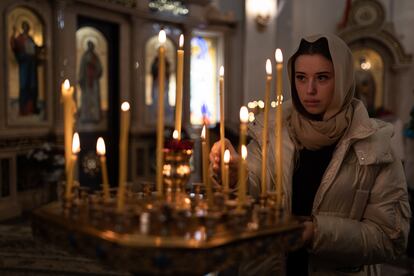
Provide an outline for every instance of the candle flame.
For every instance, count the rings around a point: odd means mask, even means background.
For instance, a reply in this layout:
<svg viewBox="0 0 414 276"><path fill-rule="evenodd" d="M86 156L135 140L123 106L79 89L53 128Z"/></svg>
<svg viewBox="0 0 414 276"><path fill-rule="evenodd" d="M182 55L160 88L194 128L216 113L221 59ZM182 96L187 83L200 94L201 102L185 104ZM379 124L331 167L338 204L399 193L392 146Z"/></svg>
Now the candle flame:
<svg viewBox="0 0 414 276"><path fill-rule="evenodd" d="M255 116L253 112L249 112L249 122L253 122L255 120Z"/></svg>
<svg viewBox="0 0 414 276"><path fill-rule="evenodd" d="M248 113L249 113L247 108L246 106L242 106L240 109L240 121L243 123L247 123L248 121Z"/></svg>
<svg viewBox="0 0 414 276"><path fill-rule="evenodd" d="M248 108L253 109L257 107L257 101L252 101L248 103Z"/></svg>
<svg viewBox="0 0 414 276"><path fill-rule="evenodd" d="M282 63L283 61L283 56L282 52L280 48L277 48L275 52L275 58L277 63Z"/></svg>
<svg viewBox="0 0 414 276"><path fill-rule="evenodd" d="M159 42L159 43L164 44L166 41L166 34L164 30L160 30L158 38Z"/></svg>
<svg viewBox="0 0 414 276"><path fill-rule="evenodd" d="M222 65L219 70L219 74L221 78L222 77L224 76L224 68Z"/></svg>
<svg viewBox="0 0 414 276"><path fill-rule="evenodd" d="M130 108L130 104L129 103L125 101L125 102L122 103L121 107L122 111L128 111Z"/></svg>
<svg viewBox="0 0 414 276"><path fill-rule="evenodd" d="M247 156L247 149L246 145L242 145L241 148L241 155L243 160L246 160Z"/></svg>
<svg viewBox="0 0 414 276"><path fill-rule="evenodd" d="M173 139L178 139L178 132L179 131L175 130L174 129L173 133L172 137L173 135Z"/></svg>
<svg viewBox="0 0 414 276"><path fill-rule="evenodd" d="M262 109L266 106L265 105L264 101L260 100L257 102L258 107Z"/></svg>
<svg viewBox="0 0 414 276"><path fill-rule="evenodd" d="M271 75L272 73L272 67L270 59L267 59L266 64L266 71L267 75Z"/></svg>
<svg viewBox="0 0 414 276"><path fill-rule="evenodd" d="M96 148L96 152L97 150L98 155L104 156L106 152L106 149L104 139L101 137L99 137L97 141Z"/></svg>
<svg viewBox="0 0 414 276"><path fill-rule="evenodd" d="M229 164L230 160L230 152L227 148L224 153L224 157L223 160L225 164Z"/></svg>
<svg viewBox="0 0 414 276"><path fill-rule="evenodd" d="M72 145L72 153L75 154L79 153L80 151L80 140L79 135L76 131L73 136Z"/></svg>
<svg viewBox="0 0 414 276"><path fill-rule="evenodd" d="M205 124L202 129L201 136L202 139L205 139Z"/></svg>
<svg viewBox="0 0 414 276"><path fill-rule="evenodd" d="M184 38L183 34L181 34L179 40L179 47L182 48L183 48L184 42Z"/></svg>
<svg viewBox="0 0 414 276"><path fill-rule="evenodd" d="M63 82L63 87L66 91L67 90L70 88L70 83L68 79L65 79L64 84Z"/></svg>

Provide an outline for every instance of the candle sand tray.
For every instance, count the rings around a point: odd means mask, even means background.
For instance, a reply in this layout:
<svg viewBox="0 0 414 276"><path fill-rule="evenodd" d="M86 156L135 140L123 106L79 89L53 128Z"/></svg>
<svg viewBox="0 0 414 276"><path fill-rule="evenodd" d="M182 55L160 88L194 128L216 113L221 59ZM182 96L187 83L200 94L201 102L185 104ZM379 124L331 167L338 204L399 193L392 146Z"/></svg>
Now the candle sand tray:
<svg viewBox="0 0 414 276"><path fill-rule="evenodd" d="M194 215L187 212L182 213L174 211L168 219L168 210L154 212L143 219L142 213L138 216L133 215L126 219L124 215L118 215L101 217L100 224L87 212L81 208L64 213L62 202L53 202L38 209L33 213L32 222L33 236L37 239L80 254L97 259L113 267L138 274L184 274L201 275L214 271L219 271L244 261L278 252L289 251L301 246L302 224L293 218L274 219L266 208L260 209L248 214L244 212L240 213L235 210L231 212L218 212L201 215Z"/></svg>

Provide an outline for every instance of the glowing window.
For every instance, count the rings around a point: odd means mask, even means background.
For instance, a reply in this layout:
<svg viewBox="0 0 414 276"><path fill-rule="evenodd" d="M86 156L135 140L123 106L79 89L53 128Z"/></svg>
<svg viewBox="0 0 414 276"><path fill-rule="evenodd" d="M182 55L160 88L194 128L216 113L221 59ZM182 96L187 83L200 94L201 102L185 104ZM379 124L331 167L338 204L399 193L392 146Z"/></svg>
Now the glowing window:
<svg viewBox="0 0 414 276"><path fill-rule="evenodd" d="M222 63L222 39L220 35L208 33L195 33L191 41L191 62L190 85L190 116L191 124L196 125L201 125L203 122L202 108L206 110L211 124L216 124L219 120L219 107L218 84L218 70Z"/></svg>

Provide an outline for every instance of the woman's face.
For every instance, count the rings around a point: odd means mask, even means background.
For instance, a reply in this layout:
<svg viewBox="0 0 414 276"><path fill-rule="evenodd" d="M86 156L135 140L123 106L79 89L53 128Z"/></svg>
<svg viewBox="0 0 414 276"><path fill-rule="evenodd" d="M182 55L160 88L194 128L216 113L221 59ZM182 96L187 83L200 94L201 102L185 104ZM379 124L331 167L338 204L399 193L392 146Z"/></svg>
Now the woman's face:
<svg viewBox="0 0 414 276"><path fill-rule="evenodd" d="M313 115L323 115L327 110L332 100L335 88L335 76L332 62L320 54L314 54L310 55L299 55L295 61L295 85L301 103L307 112Z"/></svg>

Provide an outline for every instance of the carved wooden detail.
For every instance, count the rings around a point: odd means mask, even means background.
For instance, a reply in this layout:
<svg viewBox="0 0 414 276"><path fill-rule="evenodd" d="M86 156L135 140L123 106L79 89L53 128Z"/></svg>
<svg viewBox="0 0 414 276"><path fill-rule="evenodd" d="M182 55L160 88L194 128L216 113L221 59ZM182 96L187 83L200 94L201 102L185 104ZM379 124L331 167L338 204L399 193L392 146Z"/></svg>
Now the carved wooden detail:
<svg viewBox="0 0 414 276"><path fill-rule="evenodd" d="M392 66L397 69L412 64L412 55L406 52L398 38L393 26L392 22L385 22L385 10L382 4L376 0L357 0L352 2L352 6L350 12L348 21L346 25L343 29L339 30L338 35L343 38L346 43L351 46L359 44L367 46L375 44L383 48L391 54L392 60Z"/></svg>

